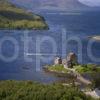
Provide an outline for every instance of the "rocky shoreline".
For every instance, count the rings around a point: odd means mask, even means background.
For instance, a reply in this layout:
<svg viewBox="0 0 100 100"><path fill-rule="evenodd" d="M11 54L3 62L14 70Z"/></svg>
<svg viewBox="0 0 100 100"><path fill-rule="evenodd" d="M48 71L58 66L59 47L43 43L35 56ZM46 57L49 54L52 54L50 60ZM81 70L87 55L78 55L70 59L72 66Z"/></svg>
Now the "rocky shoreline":
<svg viewBox="0 0 100 100"><path fill-rule="evenodd" d="M100 36L91 36L88 38L98 41L100 41Z"/></svg>
<svg viewBox="0 0 100 100"><path fill-rule="evenodd" d="M75 77L75 76L70 74L70 73L58 72L53 70L49 70L47 67L43 67L43 71L46 73L52 74L58 77L67 77L67 78L71 76Z"/></svg>

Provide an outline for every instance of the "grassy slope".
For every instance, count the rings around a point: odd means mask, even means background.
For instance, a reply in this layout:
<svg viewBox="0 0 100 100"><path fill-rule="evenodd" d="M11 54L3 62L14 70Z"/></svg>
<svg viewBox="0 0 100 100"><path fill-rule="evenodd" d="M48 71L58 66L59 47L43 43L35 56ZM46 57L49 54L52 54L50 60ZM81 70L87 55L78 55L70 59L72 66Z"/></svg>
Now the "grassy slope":
<svg viewBox="0 0 100 100"><path fill-rule="evenodd" d="M74 70L75 68L75 71L81 74L88 73L92 74L93 73L100 73L100 67L92 64L88 64L86 65L78 65L73 67ZM63 65L54 65L56 66L52 65L51 66L47 66L48 70L51 71L59 72L63 73L61 72L65 73L69 72L67 68L66 70Z"/></svg>
<svg viewBox="0 0 100 100"><path fill-rule="evenodd" d="M60 73L67 73L68 71L69 70L65 69L63 65L53 65L55 66L51 65L53 66L48 66L48 70L51 71L59 72Z"/></svg>
<svg viewBox="0 0 100 100"><path fill-rule="evenodd" d="M46 23L45 22L44 18L38 15L30 13L31 12L26 12L26 11L22 9L17 7L14 5L10 3L5 0L0 0L0 28L13 29L48 29L48 27Z"/></svg>
<svg viewBox="0 0 100 100"><path fill-rule="evenodd" d="M76 88L71 86L64 86L60 84L56 84L44 85L42 84L29 81L19 81L21 82L17 81L0 81L0 100L95 100L90 97L87 97L86 95Z"/></svg>
<svg viewBox="0 0 100 100"><path fill-rule="evenodd" d="M100 73L100 67L92 64L88 64L86 65L82 65L74 66L75 70L81 74L84 73L91 73L89 74L96 73Z"/></svg>

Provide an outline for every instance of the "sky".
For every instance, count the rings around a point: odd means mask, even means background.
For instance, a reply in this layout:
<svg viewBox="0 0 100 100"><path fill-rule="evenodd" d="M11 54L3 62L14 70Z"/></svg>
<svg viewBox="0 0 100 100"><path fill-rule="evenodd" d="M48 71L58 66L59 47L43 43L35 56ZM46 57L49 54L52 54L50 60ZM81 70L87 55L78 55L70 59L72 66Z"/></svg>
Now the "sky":
<svg viewBox="0 0 100 100"><path fill-rule="evenodd" d="M100 6L100 0L78 0L84 4L88 5L89 6Z"/></svg>

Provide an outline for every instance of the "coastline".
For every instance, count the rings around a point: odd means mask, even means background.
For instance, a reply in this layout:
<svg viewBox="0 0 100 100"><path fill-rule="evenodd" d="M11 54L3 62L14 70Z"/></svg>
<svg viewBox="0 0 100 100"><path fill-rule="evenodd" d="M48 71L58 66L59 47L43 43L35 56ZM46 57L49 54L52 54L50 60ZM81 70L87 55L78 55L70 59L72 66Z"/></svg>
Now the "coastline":
<svg viewBox="0 0 100 100"><path fill-rule="evenodd" d="M43 67L43 71L46 73L53 74L54 76L61 77L67 77L74 76L69 73L59 72L52 70L53 71L49 70L47 69L49 68Z"/></svg>
<svg viewBox="0 0 100 100"><path fill-rule="evenodd" d="M33 30L48 30L49 28L49 27L46 22L43 16L38 15L33 13L34 12L29 12L29 11L16 6L17 5L13 4L12 3L5 0L4 1L2 0L0 2L0 29L4 30L6 29L13 30L15 29L20 30L24 29Z"/></svg>
<svg viewBox="0 0 100 100"><path fill-rule="evenodd" d="M77 82L81 82L83 84L88 85L92 84L92 80L88 79L87 79L83 76L87 75L85 74L89 75L91 74L87 73L82 74L84 73L81 74L74 71L68 70L71 72L66 73L54 71L53 70L49 70L49 69L44 67L43 70L47 73L55 75L57 77L61 77L69 79L73 77Z"/></svg>
<svg viewBox="0 0 100 100"><path fill-rule="evenodd" d="M91 36L88 38L98 41L100 41L100 36Z"/></svg>

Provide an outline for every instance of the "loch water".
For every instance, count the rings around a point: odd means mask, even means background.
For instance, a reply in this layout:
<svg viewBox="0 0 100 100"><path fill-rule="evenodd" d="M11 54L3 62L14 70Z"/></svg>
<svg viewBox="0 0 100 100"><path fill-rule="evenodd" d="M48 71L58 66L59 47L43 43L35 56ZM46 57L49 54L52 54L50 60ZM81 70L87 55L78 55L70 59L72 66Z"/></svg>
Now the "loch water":
<svg viewBox="0 0 100 100"><path fill-rule="evenodd" d="M32 80L40 82L47 83L53 82L58 79L58 78L51 75L47 74L42 71L43 66L50 64L52 64L55 57L58 56L65 58L69 52L74 52L76 53L78 57L79 63L85 64L89 63L100 64L100 59L99 61L100 55L100 42L98 41L92 41L89 37L91 36L100 35L100 12L98 11L92 11L88 12L80 12L76 13L58 12L60 13L54 12L41 12L41 16L42 14L45 18L48 24L50 29L48 30L0 30L0 80L7 80L11 79L16 80ZM5 59L3 58L11 57L15 54L15 52L18 57L13 61L9 62L4 60ZM27 53L27 48L24 42L29 40L31 40L28 45L28 51ZM26 60L24 56L25 55L26 55L31 59ZM18 55L15 51L16 48L16 51L19 47ZM67 44L68 39L73 39L68 42ZM38 65L40 60L40 68ZM28 35L28 38L25 38L26 35ZM45 60L43 62L43 58L44 56ZM42 38L44 41L41 42ZM92 57L91 55L90 53L92 53ZM36 70L40 69L40 71ZM11 39L10 41L8 40ZM78 42L79 44L76 43ZM47 59L50 58L52 59Z"/></svg>

